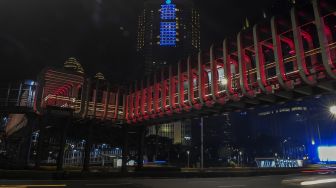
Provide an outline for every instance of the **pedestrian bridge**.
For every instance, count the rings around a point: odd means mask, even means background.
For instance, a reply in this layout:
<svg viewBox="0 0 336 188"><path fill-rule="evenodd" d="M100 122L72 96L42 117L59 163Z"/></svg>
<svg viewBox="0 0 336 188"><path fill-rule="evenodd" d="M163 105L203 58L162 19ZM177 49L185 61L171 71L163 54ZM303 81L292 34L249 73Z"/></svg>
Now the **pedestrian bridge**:
<svg viewBox="0 0 336 188"><path fill-rule="evenodd" d="M282 16L273 17L238 33L235 37L229 37L218 44L213 44L208 51L203 51L182 60L176 65L160 70L143 80L136 81L125 88L114 87L105 80L99 79L90 79L81 74L62 69L46 68L40 73L36 82L27 82L2 87L0 99L1 110L12 108L29 110L42 115L48 106L72 109L77 118L93 118L116 123L143 124L160 123L190 116L209 113L218 113L278 102L333 91L336 77L336 4L335 0L313 0L311 5L292 9L289 13Z"/></svg>

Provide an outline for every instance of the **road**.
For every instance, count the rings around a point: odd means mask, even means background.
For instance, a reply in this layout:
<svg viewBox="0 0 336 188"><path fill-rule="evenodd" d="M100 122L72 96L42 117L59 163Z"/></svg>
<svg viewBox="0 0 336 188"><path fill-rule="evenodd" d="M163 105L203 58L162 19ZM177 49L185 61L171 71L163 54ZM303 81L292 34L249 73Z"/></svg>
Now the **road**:
<svg viewBox="0 0 336 188"><path fill-rule="evenodd" d="M164 179L138 178L111 179L101 180L28 180L0 180L0 188L8 187L6 188L17 187L21 188L46 187L72 187L91 188L95 187L100 188L105 188L109 187L114 188L269 188L292 187L306 187L310 188L321 187L336 187L336 175L330 175L324 176L318 175L307 175L303 176L299 175L288 175L286 176L270 176L248 177L238 177L230 178L232 177L218 178L194 178L186 179L182 178L178 179L172 179L168 178ZM315 184L313 185L302 185L304 184Z"/></svg>

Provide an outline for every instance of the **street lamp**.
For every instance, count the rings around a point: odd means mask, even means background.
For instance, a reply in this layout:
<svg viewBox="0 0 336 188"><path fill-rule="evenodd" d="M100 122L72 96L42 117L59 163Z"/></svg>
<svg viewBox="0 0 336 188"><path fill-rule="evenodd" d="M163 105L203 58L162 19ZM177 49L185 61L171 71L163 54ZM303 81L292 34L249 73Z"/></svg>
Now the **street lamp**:
<svg viewBox="0 0 336 188"><path fill-rule="evenodd" d="M242 167L243 166L242 161L242 154L243 154L241 150L239 153L239 158L240 166Z"/></svg>
<svg viewBox="0 0 336 188"><path fill-rule="evenodd" d="M187 155L187 166L189 169L189 165L190 151L189 150L186 151Z"/></svg>
<svg viewBox="0 0 336 188"><path fill-rule="evenodd" d="M50 163L51 159L51 157L52 151L49 151L48 159L48 163Z"/></svg>
<svg viewBox="0 0 336 188"><path fill-rule="evenodd" d="M75 165L75 161L76 161L75 157L75 153L78 151L75 149L73 149L72 152L72 165Z"/></svg>

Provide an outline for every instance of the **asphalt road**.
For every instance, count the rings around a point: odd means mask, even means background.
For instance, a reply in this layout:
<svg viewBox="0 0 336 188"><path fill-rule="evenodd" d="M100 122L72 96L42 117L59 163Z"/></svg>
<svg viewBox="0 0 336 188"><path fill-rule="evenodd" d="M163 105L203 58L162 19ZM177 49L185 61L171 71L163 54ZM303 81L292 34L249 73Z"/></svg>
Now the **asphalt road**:
<svg viewBox="0 0 336 188"><path fill-rule="evenodd" d="M287 176L270 176L248 177L237 177L233 178L229 177L221 178L211 178L169 179L171 178L163 179L139 178L111 179L99 180L27 180L0 180L0 188L8 187L17 187L21 188L36 187L72 187L91 188L95 187L100 188L105 188L109 187L114 188L269 188L292 187L305 187L309 188L322 187L336 188L336 175L289 175ZM312 184L314 185L307 185Z"/></svg>

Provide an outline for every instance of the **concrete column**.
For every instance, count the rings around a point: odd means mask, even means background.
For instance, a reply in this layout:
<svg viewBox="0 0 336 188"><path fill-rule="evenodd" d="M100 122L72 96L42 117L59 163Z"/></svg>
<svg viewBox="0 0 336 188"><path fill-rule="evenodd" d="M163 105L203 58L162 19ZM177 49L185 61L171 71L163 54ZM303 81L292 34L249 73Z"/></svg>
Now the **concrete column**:
<svg viewBox="0 0 336 188"><path fill-rule="evenodd" d="M48 115L43 115L45 116L39 116L38 119L39 135L38 140L37 151L35 161L35 167L36 169L40 168L40 166L42 158L43 148L46 131L45 129L45 125L48 120Z"/></svg>
<svg viewBox="0 0 336 188"><path fill-rule="evenodd" d="M159 132L160 128L159 125L155 125L155 158L153 158L153 162L155 162L157 160L158 156L158 148L159 150L158 145Z"/></svg>
<svg viewBox="0 0 336 188"><path fill-rule="evenodd" d="M122 165L121 172L123 173L127 173L127 166L126 166L129 154L128 147L128 125L123 125L123 139L122 156Z"/></svg>
<svg viewBox="0 0 336 188"><path fill-rule="evenodd" d="M92 134L93 126L93 122L89 120L86 124L87 131L86 135L85 144L84 153L83 170L85 172L89 171L90 164L90 155L92 144Z"/></svg>
<svg viewBox="0 0 336 188"><path fill-rule="evenodd" d="M139 138L138 145L138 156L137 160L138 168L142 168L143 166L143 161L144 157L143 159L144 151L144 143L146 130L144 125L143 125L139 127L139 131L137 132L139 132L138 137L139 135L138 140Z"/></svg>
<svg viewBox="0 0 336 188"><path fill-rule="evenodd" d="M62 121L68 121L62 125L60 134L59 149L57 160L57 170L63 170L63 166L64 152L66 141L67 130L68 128L71 124L71 117L70 117L67 119Z"/></svg>
<svg viewBox="0 0 336 188"><path fill-rule="evenodd" d="M34 114L27 114L28 120L28 127L27 127L25 135L26 135L26 138L23 139L23 148L22 146L20 157L21 155L21 159L23 162L23 166L24 168L28 168L29 166L31 151L32 135L33 131L35 128L35 126L38 126L39 120L38 122L38 117Z"/></svg>

